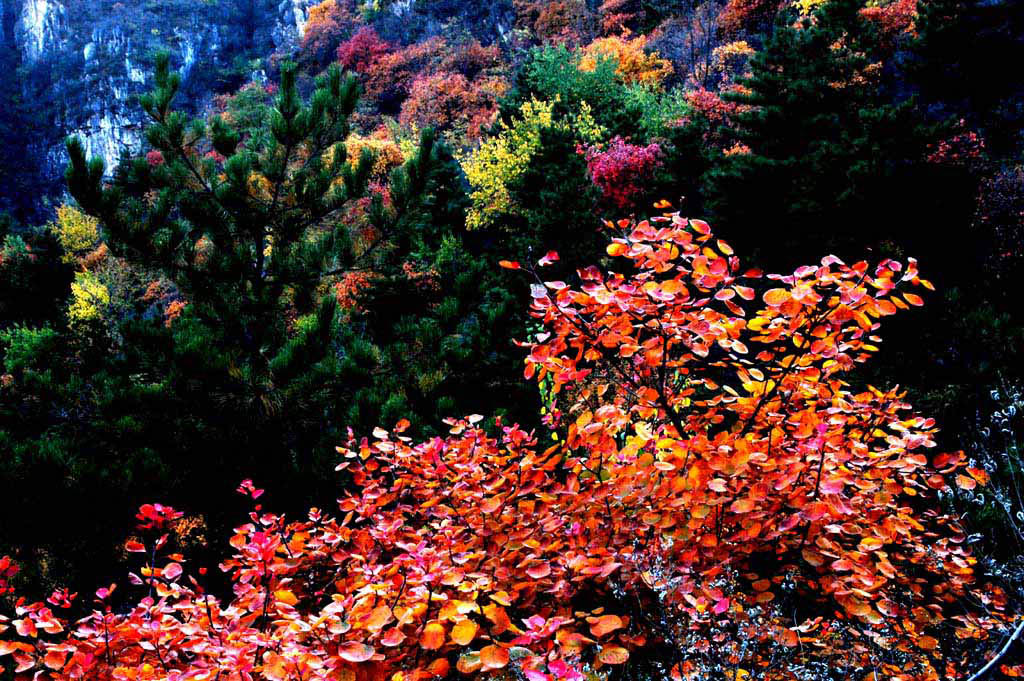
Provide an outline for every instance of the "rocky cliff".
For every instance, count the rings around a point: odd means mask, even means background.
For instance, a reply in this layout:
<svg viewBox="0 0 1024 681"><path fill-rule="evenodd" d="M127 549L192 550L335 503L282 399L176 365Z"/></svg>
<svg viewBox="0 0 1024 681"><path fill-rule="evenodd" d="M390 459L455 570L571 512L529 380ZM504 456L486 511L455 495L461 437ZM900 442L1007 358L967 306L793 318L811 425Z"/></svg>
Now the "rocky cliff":
<svg viewBox="0 0 1024 681"><path fill-rule="evenodd" d="M199 111L214 93L239 85L262 68L261 60L276 51L290 51L302 35L308 10L317 0L136 0L127 3L104 0L0 0L0 44L6 53L4 86L18 89L8 95L12 105L0 111L0 127L31 134L23 168L0 168L3 173L23 172L30 165L54 187L62 172L65 160L63 140L68 133L81 136L90 154L103 157L109 170L115 166L122 149L138 147L144 125L134 97L146 89L154 55L158 49L170 49L173 63L183 77L184 105ZM18 197L7 197L8 205Z"/></svg>

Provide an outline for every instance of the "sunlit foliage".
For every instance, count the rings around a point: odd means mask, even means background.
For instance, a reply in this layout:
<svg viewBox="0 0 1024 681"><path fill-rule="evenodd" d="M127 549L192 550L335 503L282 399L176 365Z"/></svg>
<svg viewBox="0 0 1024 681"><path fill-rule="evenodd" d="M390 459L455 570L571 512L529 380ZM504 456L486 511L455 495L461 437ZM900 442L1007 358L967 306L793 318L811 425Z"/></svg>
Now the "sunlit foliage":
<svg viewBox="0 0 1024 681"><path fill-rule="evenodd" d="M55 221L50 225L50 229L56 236L64 252L64 262L71 263L97 246L100 238L99 231L99 223L97 219L84 213L71 204L66 203L57 208Z"/></svg>
<svg viewBox="0 0 1024 681"><path fill-rule="evenodd" d="M518 115L511 123L501 122L501 129L498 134L486 140L463 161L463 168L472 187L472 206L467 217L467 228L477 229L494 225L503 215L515 213L518 209L512 199L509 188L526 170L531 157L540 148L542 130L554 128L573 131L581 142L595 142L603 133L593 120L588 108L584 108L575 116L566 120L557 120L554 114L554 103L533 100L523 104Z"/></svg>
<svg viewBox="0 0 1024 681"><path fill-rule="evenodd" d="M480 427L481 415L448 422L448 434L418 443L405 435L407 420L339 446L340 465L354 487L340 496L338 516L316 509L294 522L256 507L229 540L233 553L220 564L234 591L223 601L200 586L205 570L162 548L181 512L155 504L139 509L139 534L124 545L141 563L129 580L150 593L129 608L112 607L116 584L96 590L94 611L76 623L62 619L47 604L20 601L0 648L18 673L39 670L58 680L91 677L162 679L414 679L458 673L492 679L511 671L534 681L580 681L585 673L628 673L674 679L759 677L764 679L880 677L910 681L936 680L964 672L961 642L1006 629L1008 601L999 589L977 581L972 557L956 518L943 513L935 495L985 483L985 472L966 466L962 453L932 453L935 421L913 413L897 389L851 389L844 378L874 352L880 320L923 301L913 290L929 289L913 261L845 264L832 256L783 276L743 269L727 244L714 238L706 224L670 214L648 222L620 222L607 254L626 266L626 274L583 268L578 287L534 277L531 310L544 329L527 347L527 376L540 380L555 400L546 418L554 443L547 447L519 427L498 422L493 437ZM58 609L71 605L75 596L58 590L48 603ZM265 492L246 479L237 491L255 501ZM559 259L551 252L537 263L541 268Z"/></svg>
<svg viewBox="0 0 1024 681"><path fill-rule="evenodd" d="M645 52L646 39L643 35L635 38L608 37L597 39L584 48L579 64L579 70L591 72L595 70L600 58L612 59L616 65L616 73L626 84L658 85L674 72L671 63L655 53Z"/></svg>

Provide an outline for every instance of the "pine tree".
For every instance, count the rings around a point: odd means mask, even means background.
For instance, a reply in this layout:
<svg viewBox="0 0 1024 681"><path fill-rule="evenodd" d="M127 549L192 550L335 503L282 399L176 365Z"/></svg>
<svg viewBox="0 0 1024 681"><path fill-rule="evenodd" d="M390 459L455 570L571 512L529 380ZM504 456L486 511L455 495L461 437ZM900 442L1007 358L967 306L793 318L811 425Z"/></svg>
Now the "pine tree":
<svg viewBox="0 0 1024 681"><path fill-rule="evenodd" d="M154 122L146 134L152 149L145 155L121 163L113 186L104 187L101 162L86 160L79 141L69 140L68 187L84 209L103 220L109 247L137 267L161 273L176 285L187 304L185 315L175 325L174 351L201 376L204 393L212 389L243 420L252 419L282 433L296 457L312 456L302 416L308 409L321 412L314 377L333 372L337 298L326 290L330 277L372 266L376 250L393 235L401 215L423 190L432 154L432 136L426 134L417 156L393 174L389 189L391 206L385 208L380 192L372 195L369 219L378 234L377 242L356 252L345 216L352 203L367 196L373 159L367 151L358 159L347 159L345 143L359 91L355 80L334 67L319 78L307 105L298 95L293 64L282 67L280 90L266 128L246 135L220 117L191 122L171 107L180 82L164 55L158 61L154 91L139 100Z"/></svg>
<svg viewBox="0 0 1024 681"><path fill-rule="evenodd" d="M829 0L810 17L795 24L793 13L783 13L772 36L751 62L752 76L740 81L745 89L726 96L747 107L736 116L736 136L751 152L723 155L705 177L708 206L728 238L758 246L762 252L792 262L809 249L817 252L822 246L857 256L855 243L875 244L905 235L915 196L898 178L908 177L908 168L920 166L931 130L914 120L912 101L896 102L887 86L883 63L872 28L860 14L860 0ZM757 238L767 222L778 226L781 238L769 245Z"/></svg>
<svg viewBox="0 0 1024 681"><path fill-rule="evenodd" d="M345 143L358 94L356 82L333 67L320 77L307 101L299 96L293 64L283 65L278 97L270 110L236 125L220 117L190 121L172 105L181 81L164 55L157 62L154 91L139 100L153 122L147 131L148 151L124 157L109 181L101 159L87 160L81 142L69 139L68 187L82 209L98 219L114 273L144 285L127 288L113 317L101 310L53 330L31 329L3 341L5 371L12 375L0 395L0 442L9 454L0 463L1 517L16 517L18 508L46 496L50 513L0 532L5 542L49 552L44 563L64 570L73 555L90 556L90 566L67 579L88 578L89 568L102 572L125 526L95 530L95 518L123 516L141 491L204 513L211 529L219 526L229 509L206 503L251 476L293 481L281 501L285 507L333 498L338 488L335 447L344 437L348 404L355 388L344 381L343 364L359 359L349 355L333 286L344 274L382 267L424 199L437 154L429 131L416 152L382 187L370 190L371 155L347 159ZM174 307L154 305L144 293L146 280L166 289ZM356 221L369 226L375 241L356 244L350 234ZM113 299L119 297L91 277L92 288Z"/></svg>

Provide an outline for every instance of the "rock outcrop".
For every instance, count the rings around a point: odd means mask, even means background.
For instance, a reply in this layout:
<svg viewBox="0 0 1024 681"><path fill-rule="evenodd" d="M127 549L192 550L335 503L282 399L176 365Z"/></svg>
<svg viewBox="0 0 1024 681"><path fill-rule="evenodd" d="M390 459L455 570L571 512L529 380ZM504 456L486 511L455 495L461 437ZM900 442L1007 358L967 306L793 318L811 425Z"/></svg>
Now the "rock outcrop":
<svg viewBox="0 0 1024 681"><path fill-rule="evenodd" d="M41 90L47 93L46 101L30 102L39 121L36 162L44 176L59 179L66 161L63 140L69 133L81 137L89 154L103 157L109 173L116 165L122 150L136 148L141 142L145 123L134 97L147 89L155 50L168 49L183 80L183 103L194 112L202 109L216 89L247 78L246 67L259 73L261 66L254 61L279 49L287 51L299 43L312 0L222 0L217 3L183 0L108 3L97 0L0 0L0 48L11 51L21 82L23 96L30 97Z"/></svg>

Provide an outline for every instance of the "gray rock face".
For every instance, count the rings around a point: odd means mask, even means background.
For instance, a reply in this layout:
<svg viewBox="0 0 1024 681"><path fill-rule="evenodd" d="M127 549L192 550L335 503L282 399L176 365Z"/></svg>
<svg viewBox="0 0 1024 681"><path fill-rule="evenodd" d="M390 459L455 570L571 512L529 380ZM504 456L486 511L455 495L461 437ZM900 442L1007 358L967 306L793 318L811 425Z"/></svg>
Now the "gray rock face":
<svg viewBox="0 0 1024 681"><path fill-rule="evenodd" d="M59 50L66 37L67 32L65 7L55 0L22 0L22 5L15 27L15 38L25 61L34 62L53 50Z"/></svg>
<svg viewBox="0 0 1024 681"><path fill-rule="evenodd" d="M288 50L300 41L309 8L318 0L219 0L216 4L194 0L126 0L112 5L105 0L0 0L0 47L15 50L19 63L36 83L24 83L26 93L45 89L50 96L44 113L50 121L48 140L40 140L39 159L49 176L59 177L66 162L62 139L70 133L81 137L89 154L103 157L109 173L116 165L122 150L139 147L145 123L133 97L146 90L152 67L152 56L158 48L168 49L183 80L182 104L195 111L201 110L216 84L214 79L226 77L224 69L235 68L238 56L268 55L276 49ZM262 67L256 63L235 78L261 72Z"/></svg>
<svg viewBox="0 0 1024 681"><path fill-rule="evenodd" d="M319 0L281 0L276 7L277 17L274 32L274 43L276 48L282 51L289 51L296 47L304 32L308 16L309 9L314 5L318 4Z"/></svg>

